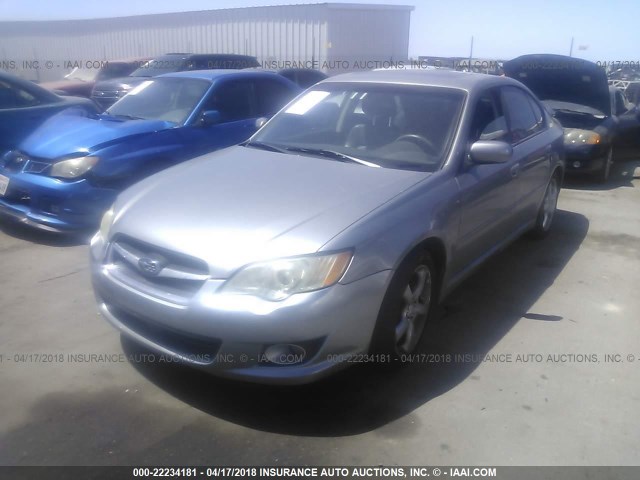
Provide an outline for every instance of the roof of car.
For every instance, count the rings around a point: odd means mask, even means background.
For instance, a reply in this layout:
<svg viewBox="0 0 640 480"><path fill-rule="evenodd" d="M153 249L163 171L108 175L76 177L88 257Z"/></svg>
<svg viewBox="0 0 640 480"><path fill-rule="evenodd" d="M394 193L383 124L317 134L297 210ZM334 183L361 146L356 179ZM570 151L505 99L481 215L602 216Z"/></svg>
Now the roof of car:
<svg viewBox="0 0 640 480"><path fill-rule="evenodd" d="M198 78L212 81L217 78L224 76L272 76L285 79L274 72L262 70L248 69L211 69L209 70L195 70L175 72L160 75L157 77L169 77L192 78Z"/></svg>
<svg viewBox="0 0 640 480"><path fill-rule="evenodd" d="M495 85L521 85L520 83L507 77L476 73L472 73L438 69L411 69L399 70L379 70L347 73L334 76L322 81L321 83L348 82L379 83L450 87L468 90Z"/></svg>

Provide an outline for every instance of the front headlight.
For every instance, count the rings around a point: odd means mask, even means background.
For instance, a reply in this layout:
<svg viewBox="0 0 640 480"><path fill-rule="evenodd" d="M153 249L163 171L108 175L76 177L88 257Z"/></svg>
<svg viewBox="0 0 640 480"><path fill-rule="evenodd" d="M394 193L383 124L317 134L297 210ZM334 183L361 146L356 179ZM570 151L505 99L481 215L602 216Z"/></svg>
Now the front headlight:
<svg viewBox="0 0 640 480"><path fill-rule="evenodd" d="M294 294L322 289L335 284L342 276L346 270L352 258L352 252L348 251L339 253L314 255L299 257L285 258L248 265L238 272L224 284L222 291L226 293L252 295L272 301L281 301Z"/></svg>
<svg viewBox="0 0 640 480"><path fill-rule="evenodd" d="M579 145L583 144L590 145L598 145L601 141L601 137L598 133L588 130L567 128L564 132L564 144L576 145L575 144Z"/></svg>
<svg viewBox="0 0 640 480"><path fill-rule="evenodd" d="M103 216L100 224L99 233L100 235L105 241L108 237L108 235L114 220L114 211L112 206Z"/></svg>
<svg viewBox="0 0 640 480"><path fill-rule="evenodd" d="M95 156L88 156L84 157L76 158L60 161L52 165L51 174L52 177L67 178L78 178L87 172L97 164L99 160L99 158Z"/></svg>

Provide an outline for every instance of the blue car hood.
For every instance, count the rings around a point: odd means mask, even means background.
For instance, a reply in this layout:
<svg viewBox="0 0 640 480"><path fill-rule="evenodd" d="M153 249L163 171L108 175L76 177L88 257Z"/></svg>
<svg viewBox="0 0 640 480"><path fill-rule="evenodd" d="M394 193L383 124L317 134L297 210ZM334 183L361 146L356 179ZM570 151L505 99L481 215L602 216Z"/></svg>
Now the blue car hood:
<svg viewBox="0 0 640 480"><path fill-rule="evenodd" d="M103 148L109 145L121 142L130 137L147 134L174 127L174 123L157 120L122 120L104 115L87 117L82 115L61 113L52 117L43 124L20 144L19 150L36 157L53 159L78 153L89 153Z"/></svg>

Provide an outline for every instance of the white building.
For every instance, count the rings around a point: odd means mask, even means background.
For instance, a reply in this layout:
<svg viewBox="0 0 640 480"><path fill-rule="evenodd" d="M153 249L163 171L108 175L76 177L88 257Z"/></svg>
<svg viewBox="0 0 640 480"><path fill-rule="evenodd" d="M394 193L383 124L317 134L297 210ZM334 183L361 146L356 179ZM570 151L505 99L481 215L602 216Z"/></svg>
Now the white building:
<svg viewBox="0 0 640 480"><path fill-rule="evenodd" d="M0 68L33 80L45 81L61 77L73 65L91 66L105 60L159 55L174 52L205 53L235 53L252 55L271 67L284 67L292 64L318 68L330 72L385 67L391 62L408 60L408 50L411 6L337 3L239 8L84 20L0 22Z"/></svg>

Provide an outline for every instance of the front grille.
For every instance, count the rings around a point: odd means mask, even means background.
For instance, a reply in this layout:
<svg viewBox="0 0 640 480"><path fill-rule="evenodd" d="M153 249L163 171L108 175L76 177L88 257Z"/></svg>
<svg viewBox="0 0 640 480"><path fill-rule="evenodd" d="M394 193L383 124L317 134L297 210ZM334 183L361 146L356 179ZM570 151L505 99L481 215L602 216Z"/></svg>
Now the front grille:
<svg viewBox="0 0 640 480"><path fill-rule="evenodd" d="M222 343L220 339L192 334L170 328L132 314L120 308L110 305L106 308L124 325L131 330L154 343L180 355L201 363L212 363Z"/></svg>
<svg viewBox="0 0 640 480"><path fill-rule="evenodd" d="M208 278L209 274L208 265L200 259L148 244L124 235L118 235L112 241L107 258L108 263L114 266L124 281L131 280L138 284L146 287L149 292L173 295L184 298L189 298L197 292ZM157 271L150 272L142 267L144 261L150 260L157 262Z"/></svg>

